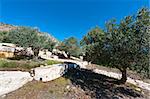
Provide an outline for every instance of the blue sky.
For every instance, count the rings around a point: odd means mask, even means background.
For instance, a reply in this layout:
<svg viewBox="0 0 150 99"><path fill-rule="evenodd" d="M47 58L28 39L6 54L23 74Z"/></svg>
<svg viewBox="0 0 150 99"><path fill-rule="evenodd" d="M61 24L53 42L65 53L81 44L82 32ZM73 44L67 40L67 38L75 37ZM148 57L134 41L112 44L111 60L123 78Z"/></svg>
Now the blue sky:
<svg viewBox="0 0 150 99"><path fill-rule="evenodd" d="M103 28L104 28L105 22L113 18L116 18L119 22L125 16L135 14L139 8L146 7L150 6L149 5L149 1L147 0L0 0L0 22L3 22L15 25L29 26L34 27L39 27L41 31L50 33L52 35L57 38L57 39L62 40L71 36L75 36L76 37L80 40L91 28L97 25Z"/></svg>

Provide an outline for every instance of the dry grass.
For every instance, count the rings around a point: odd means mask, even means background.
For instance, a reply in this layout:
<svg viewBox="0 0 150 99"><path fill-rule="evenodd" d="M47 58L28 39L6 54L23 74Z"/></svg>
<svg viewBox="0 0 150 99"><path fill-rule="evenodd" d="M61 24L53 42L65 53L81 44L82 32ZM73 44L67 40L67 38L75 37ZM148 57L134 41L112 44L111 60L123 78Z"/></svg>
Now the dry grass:
<svg viewBox="0 0 150 99"><path fill-rule="evenodd" d="M55 99L57 98L58 99L62 99L62 96L63 98L66 92L67 94L68 90L66 90L66 86L70 84L71 84L70 80L69 80L65 78L61 77L57 79L49 82L43 83L44 82L33 81L28 83L21 88L16 91L13 92L8 94L4 99L53 99L55 96Z"/></svg>

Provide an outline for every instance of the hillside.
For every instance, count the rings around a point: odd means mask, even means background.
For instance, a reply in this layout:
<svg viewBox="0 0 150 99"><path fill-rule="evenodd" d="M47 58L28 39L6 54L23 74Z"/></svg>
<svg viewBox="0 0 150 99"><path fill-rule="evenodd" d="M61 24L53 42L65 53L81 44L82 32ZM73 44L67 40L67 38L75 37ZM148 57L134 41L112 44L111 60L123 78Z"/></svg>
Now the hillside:
<svg viewBox="0 0 150 99"><path fill-rule="evenodd" d="M0 24L0 31L6 31L6 32L17 29L17 27L9 24L1 23Z"/></svg>
<svg viewBox="0 0 150 99"><path fill-rule="evenodd" d="M0 32L8 32L12 30L14 30L20 28L22 26L15 26L10 24L2 23L0 21ZM51 39L52 41L57 42L59 41L55 38L55 37L48 33L39 31L37 28L36 30L39 35L45 35Z"/></svg>

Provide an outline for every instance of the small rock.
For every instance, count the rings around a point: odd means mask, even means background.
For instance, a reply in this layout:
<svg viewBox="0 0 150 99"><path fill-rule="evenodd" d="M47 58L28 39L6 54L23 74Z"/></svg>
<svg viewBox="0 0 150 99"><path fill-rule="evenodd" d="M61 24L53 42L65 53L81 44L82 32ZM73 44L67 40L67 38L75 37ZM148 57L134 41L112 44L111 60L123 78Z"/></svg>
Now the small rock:
<svg viewBox="0 0 150 99"><path fill-rule="evenodd" d="M40 67L44 67L44 65L40 65Z"/></svg>
<svg viewBox="0 0 150 99"><path fill-rule="evenodd" d="M6 96L6 93L5 95L0 96L3 98L7 97Z"/></svg>
<svg viewBox="0 0 150 99"><path fill-rule="evenodd" d="M136 87L135 90L141 92L141 89Z"/></svg>
<svg viewBox="0 0 150 99"><path fill-rule="evenodd" d="M66 89L70 89L70 86L68 85L67 84Z"/></svg>

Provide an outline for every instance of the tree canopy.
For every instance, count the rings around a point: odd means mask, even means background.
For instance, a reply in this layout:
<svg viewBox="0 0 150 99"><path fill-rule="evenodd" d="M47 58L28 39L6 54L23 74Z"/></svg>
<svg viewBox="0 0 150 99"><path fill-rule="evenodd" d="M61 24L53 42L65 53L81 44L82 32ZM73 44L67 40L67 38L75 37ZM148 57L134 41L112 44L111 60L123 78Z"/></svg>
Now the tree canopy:
<svg viewBox="0 0 150 99"><path fill-rule="evenodd" d="M32 28L26 27L18 27L17 29L9 31L10 32L0 32L1 37L0 38L0 42L9 43L13 43L23 47L32 47L34 49L41 48L45 48L51 50L52 50L53 46L54 48L55 42L51 40L48 36L48 34L46 34L39 32L36 30Z"/></svg>
<svg viewBox="0 0 150 99"><path fill-rule="evenodd" d="M146 8L141 8L136 15L132 16L128 16L121 20L120 24L117 24L115 19L109 20L106 24L106 28L107 29L103 30L97 27L93 29L84 36L81 42L85 49L86 56L86 60L90 61L94 63L101 64L118 68L122 73L122 77L121 82L124 83L126 82L127 78L126 74L126 70L127 68L135 70L140 73L147 77L150 77L149 70L149 59L150 55L149 50L149 44L150 32L148 28L149 28L150 22L149 10Z"/></svg>
<svg viewBox="0 0 150 99"><path fill-rule="evenodd" d="M69 55L78 57L79 56L81 51L80 48L78 40L74 37L69 37L71 38L66 39L60 43L57 47L57 49L62 50L60 51L64 51L69 54Z"/></svg>

